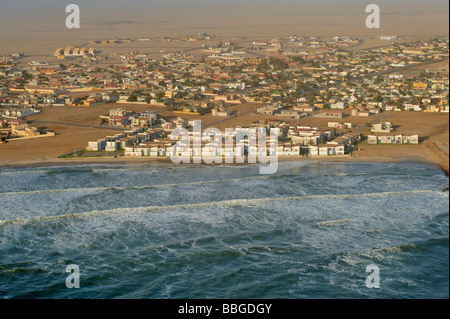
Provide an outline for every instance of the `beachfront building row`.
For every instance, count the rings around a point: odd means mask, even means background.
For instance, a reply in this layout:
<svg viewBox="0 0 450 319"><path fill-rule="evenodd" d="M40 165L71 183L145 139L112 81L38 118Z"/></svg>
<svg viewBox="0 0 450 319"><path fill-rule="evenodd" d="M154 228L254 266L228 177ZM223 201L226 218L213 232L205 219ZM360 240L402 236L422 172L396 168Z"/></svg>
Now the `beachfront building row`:
<svg viewBox="0 0 450 319"><path fill-rule="evenodd" d="M138 145L125 147L125 157L168 157L172 156L183 157L193 157L197 156L204 157L206 156L219 158L224 157L233 157L256 156L260 157L265 156L317 156L346 155L349 146L343 143L312 145L307 146L300 144L278 141L275 148L270 147L270 142L267 143L266 147L261 147L256 143L252 143L247 140L242 143L234 144L231 148L220 143L216 145L202 143L200 147L194 147L190 142L189 144L177 143L171 140L161 140L157 139L149 143L142 143Z"/></svg>
<svg viewBox="0 0 450 319"><path fill-rule="evenodd" d="M419 144L419 139L418 135L404 135L401 134L397 135L385 135L381 136L377 135L368 135L368 144L372 145L381 144Z"/></svg>
<svg viewBox="0 0 450 319"><path fill-rule="evenodd" d="M159 141L157 140L151 143L142 143L138 145L133 146L129 146L125 148L125 156L128 157L166 157L171 155L173 151L173 147L176 143L172 141Z"/></svg>
<svg viewBox="0 0 450 319"><path fill-rule="evenodd" d="M224 132L214 138L218 141L216 144L211 144L209 140L207 142L203 141L201 135L197 136L192 132L189 132L189 143L184 144L178 143L175 150L175 142L171 140L152 140L151 142L143 141L136 143L136 141L131 141L125 148L125 156L137 157L146 156L171 156L171 154L189 156L204 156L205 150L208 156L242 156L250 154L257 154L261 156L267 155L290 156L310 155L315 156L324 155L325 153L318 150L317 146L321 145L326 142L329 149L325 155L343 155L351 150L352 146L361 139L359 134L347 133L336 137L334 130L321 130L317 127L291 126L283 124L278 127L267 129L267 140L265 148L261 148L256 137L250 133L257 131L246 128L237 128L232 132ZM283 140L271 140L270 132L274 133ZM276 151L270 147L272 145L276 145ZM241 142L237 143L239 133ZM227 149L229 143L233 149ZM257 128L259 132L263 128ZM193 147L194 144L201 147Z"/></svg>
<svg viewBox="0 0 450 319"><path fill-rule="evenodd" d="M344 155L351 152L352 148L355 143L359 142L360 138L360 134L351 133L347 133L330 140L326 143L319 144L315 145L309 145L309 155L312 156Z"/></svg>
<svg viewBox="0 0 450 319"><path fill-rule="evenodd" d="M274 156L278 153L281 155L300 155L300 145L287 147L287 145L283 145L283 143L275 149L271 150L269 146L264 149L258 149L258 146L250 146L246 143L234 144L233 147L228 148L223 145L209 145L203 144L198 148L169 140L155 140L155 141L125 148L125 157L168 157L172 156L183 157L193 157L197 156L202 157L208 156L209 157L243 157L246 155L257 155L260 157L264 155Z"/></svg>
<svg viewBox="0 0 450 319"><path fill-rule="evenodd" d="M300 144L293 144L280 142L275 150L269 147L258 150L258 146L253 147L246 145L234 145L233 148L228 149L224 147L216 147L212 146L196 149L192 147L188 147L176 146L174 141L155 141L155 142L126 147L125 152L125 157L169 157L173 155L179 157L186 156L190 157L197 156L224 157L242 157L247 155L262 156L319 156L342 155L346 155L346 146L342 144L335 145L329 144L312 145L307 147Z"/></svg>

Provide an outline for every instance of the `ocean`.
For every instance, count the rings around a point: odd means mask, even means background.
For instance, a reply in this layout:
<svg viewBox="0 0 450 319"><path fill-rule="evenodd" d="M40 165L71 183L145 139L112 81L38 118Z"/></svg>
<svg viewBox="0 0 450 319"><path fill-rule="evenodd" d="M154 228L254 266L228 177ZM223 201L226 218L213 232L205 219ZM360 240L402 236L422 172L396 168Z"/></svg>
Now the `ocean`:
<svg viewBox="0 0 450 319"><path fill-rule="evenodd" d="M227 166L178 165L158 163L121 165L93 165L0 170L0 299L56 298L237 299L305 299L364 298L377 299L406 298L449 298L449 197L443 190L449 183L449 178L435 166L416 163L387 164L360 163L282 162L276 175L261 176L257 165ZM68 288L65 281L74 274L65 270L68 265L77 265L80 288ZM378 268L379 288L369 288L366 282L372 273L365 270L371 264Z"/></svg>

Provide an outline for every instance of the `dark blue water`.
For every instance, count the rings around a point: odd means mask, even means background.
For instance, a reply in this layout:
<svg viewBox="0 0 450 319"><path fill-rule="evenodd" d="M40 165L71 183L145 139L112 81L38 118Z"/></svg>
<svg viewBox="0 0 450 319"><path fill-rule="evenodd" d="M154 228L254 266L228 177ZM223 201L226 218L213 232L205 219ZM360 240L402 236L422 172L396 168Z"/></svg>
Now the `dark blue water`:
<svg viewBox="0 0 450 319"><path fill-rule="evenodd" d="M278 173L273 176L261 176L257 167L245 166L175 166L166 164L60 167L0 170L0 298L449 298L449 208L448 193L441 192L448 184L448 177L435 167L416 163L390 164L349 163L302 163L281 163ZM67 289L66 284L66 265L79 265L81 289ZM380 289L366 288L366 266L376 264L380 270Z"/></svg>

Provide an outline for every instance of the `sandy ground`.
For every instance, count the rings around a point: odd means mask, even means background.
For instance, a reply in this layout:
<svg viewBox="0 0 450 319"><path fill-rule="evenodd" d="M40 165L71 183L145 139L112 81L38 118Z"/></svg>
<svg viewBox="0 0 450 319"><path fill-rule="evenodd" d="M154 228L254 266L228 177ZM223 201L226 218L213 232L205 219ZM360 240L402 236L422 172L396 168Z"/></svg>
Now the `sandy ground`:
<svg viewBox="0 0 450 319"><path fill-rule="evenodd" d="M244 116L222 119L208 115L200 116L190 115L179 115L160 107L137 105L124 105L106 104L90 108L68 107L54 107L45 109L39 114L28 117L28 121L39 121L62 122L68 124L40 124L39 128L55 132L57 136L28 140L11 140L5 144L0 144L0 167L35 164L56 163L60 164L69 163L101 163L105 161L114 163L152 161L148 159L127 159L123 158L111 159L94 158L70 159L58 159L58 156L85 148L88 141L98 139L118 132L106 129L89 128L89 125L96 125L100 122L99 115L107 115L109 108L122 107L136 111L151 109L156 111L162 116L171 120L179 116L189 119L201 119L204 127L215 127L222 130L240 125L247 125L256 120L272 119L275 117L253 114L253 110L261 104L253 103L246 104L231 107ZM359 146L359 150L354 152L355 157L338 157L316 158L312 160L331 161L369 161L384 162L415 161L442 164L448 168L449 140L449 115L442 113L403 112L383 112L383 121L393 122L397 134L418 134L423 142L418 145L370 145L363 143ZM368 134L367 122L379 122L382 116L360 117L347 116L341 122L350 122L356 125L355 130L361 129L364 134ZM328 127L328 122L336 120L321 119L309 117L298 121L298 125ZM302 157L280 158L280 160L306 160ZM86 127L73 126L69 124L82 124ZM292 124L296 124L298 120L289 120Z"/></svg>
<svg viewBox="0 0 450 319"><path fill-rule="evenodd" d="M418 145L360 145L361 150L353 153L358 157L379 158L389 158L393 160L403 157L404 158L411 157L420 158L424 161L432 162L441 166L448 175L449 159L449 118L448 114L442 113L403 112L402 112L386 112L382 120L392 122L396 129L394 133L405 134L418 134L422 143Z"/></svg>

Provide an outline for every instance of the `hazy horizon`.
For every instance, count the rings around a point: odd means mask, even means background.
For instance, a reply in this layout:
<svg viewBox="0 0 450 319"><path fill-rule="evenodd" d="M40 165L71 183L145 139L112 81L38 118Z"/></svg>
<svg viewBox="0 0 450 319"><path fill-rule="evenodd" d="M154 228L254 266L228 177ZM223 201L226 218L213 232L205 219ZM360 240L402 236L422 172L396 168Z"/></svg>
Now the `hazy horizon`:
<svg viewBox="0 0 450 319"><path fill-rule="evenodd" d="M366 29L365 22L367 15L364 8L374 1L346 0L342 1L322 0L280 0L275 3L270 0L239 0L219 1L197 0L154 0L150 1L140 0L123 1L115 0L78 0L72 1L42 0L30 2L22 0L0 0L0 47L6 50L5 44L17 44L14 48L21 48L19 43L25 41L33 42L40 41L38 45L43 46L42 41L71 41L86 40L101 37L138 37L183 36L199 32L205 32L227 36L246 36L269 37L286 36L294 34L305 35L330 35L377 36L388 34L425 37L430 36L448 36L448 2L444 0L434 0L430 2L399 0L392 1L384 0L377 2L381 9L381 29ZM79 4L81 13L81 29L66 29L65 22L67 15L64 8L71 3Z"/></svg>
<svg viewBox="0 0 450 319"><path fill-rule="evenodd" d="M275 3L271 0L229 0L225 1L203 0L130 0L125 2L121 0L77 0L73 1L43 0L30 2L23 0L0 0L0 18L11 18L16 16L29 17L30 13L37 16L46 13L52 14L58 12L64 12L65 7L72 3L77 4L84 13L95 12L97 14L102 12L106 14L113 13L124 15L131 13L138 13L151 14L153 10L168 10L174 12L192 9L196 10L233 9L240 9L256 11L269 7L283 11L283 8L290 9L296 7L297 13L302 12L306 14L355 13L360 11L374 1L348 0L341 1L331 0L279 0ZM385 14L401 13L406 14L414 14L449 11L449 3L445 0L422 1L412 0L380 0L376 2Z"/></svg>

